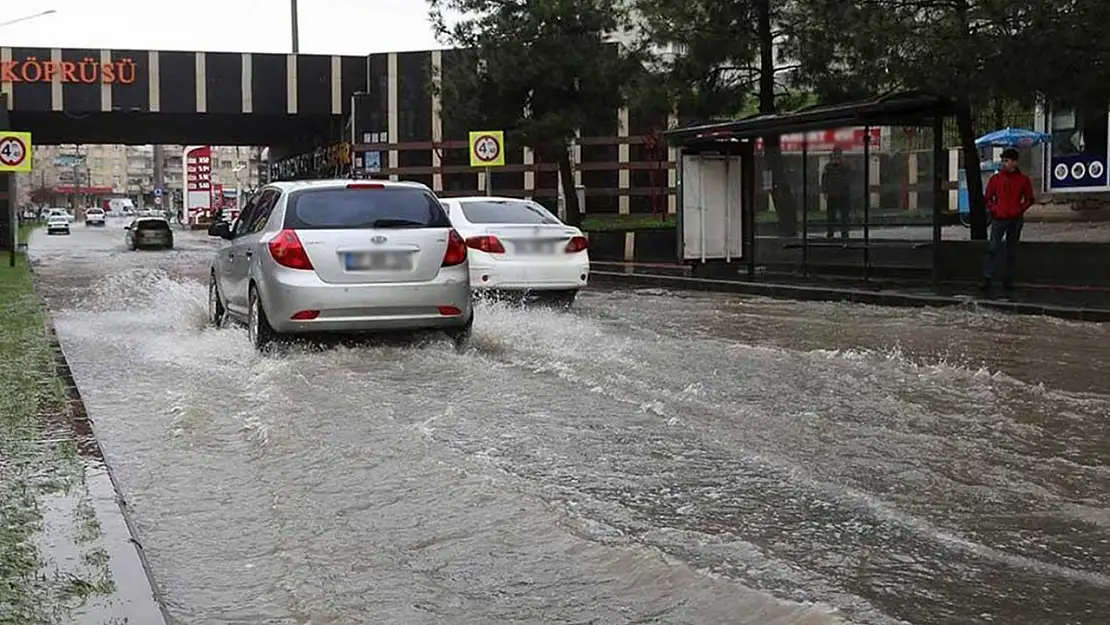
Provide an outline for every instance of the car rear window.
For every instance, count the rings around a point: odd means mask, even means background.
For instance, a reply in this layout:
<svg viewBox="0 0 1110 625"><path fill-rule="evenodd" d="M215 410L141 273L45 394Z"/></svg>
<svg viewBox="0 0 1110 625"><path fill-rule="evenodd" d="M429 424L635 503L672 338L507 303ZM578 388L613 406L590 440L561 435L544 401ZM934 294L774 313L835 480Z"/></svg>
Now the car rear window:
<svg viewBox="0 0 1110 625"><path fill-rule="evenodd" d="M520 201L490 201L471 201L461 202L462 211L467 221L476 224L556 224L560 223L555 217L541 207L528 202Z"/></svg>
<svg viewBox="0 0 1110 625"><path fill-rule="evenodd" d="M167 231L171 229L167 221L161 220L142 220L137 223L136 229L146 231Z"/></svg>
<svg viewBox="0 0 1110 625"><path fill-rule="evenodd" d="M394 187L353 189L347 188L334 188L299 191L290 196L284 227L295 229L350 229L398 227L451 227L447 217L439 201L426 191L414 188Z"/></svg>

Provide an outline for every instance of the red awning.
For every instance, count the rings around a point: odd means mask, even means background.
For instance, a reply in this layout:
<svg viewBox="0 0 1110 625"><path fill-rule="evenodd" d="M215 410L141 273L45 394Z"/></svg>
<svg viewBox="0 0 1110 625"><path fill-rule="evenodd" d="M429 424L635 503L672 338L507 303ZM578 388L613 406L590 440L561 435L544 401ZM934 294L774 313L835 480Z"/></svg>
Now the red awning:
<svg viewBox="0 0 1110 625"><path fill-rule="evenodd" d="M114 193L113 187L107 186L94 186L90 187L84 186L76 188L76 193L90 195L109 195ZM75 187L71 185L61 185L54 188L54 192L58 194L70 194L75 193Z"/></svg>

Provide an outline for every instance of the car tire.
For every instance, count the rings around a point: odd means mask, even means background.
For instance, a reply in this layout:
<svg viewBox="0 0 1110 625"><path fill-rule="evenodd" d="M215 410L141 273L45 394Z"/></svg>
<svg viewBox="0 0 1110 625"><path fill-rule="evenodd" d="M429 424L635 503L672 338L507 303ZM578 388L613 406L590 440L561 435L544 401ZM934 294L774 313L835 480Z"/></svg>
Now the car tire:
<svg viewBox="0 0 1110 625"><path fill-rule="evenodd" d="M221 327L226 314L226 310L222 302L215 276L211 274L209 283L208 304L208 318L209 324L217 328Z"/></svg>
<svg viewBox="0 0 1110 625"><path fill-rule="evenodd" d="M275 340L276 334L269 322L256 288L252 285L249 289L248 306L248 336L253 347L258 350L262 350Z"/></svg>
<svg viewBox="0 0 1110 625"><path fill-rule="evenodd" d="M551 303L560 308L567 309L572 308L579 290L575 289L571 289L569 290L552 292L549 296Z"/></svg>
<svg viewBox="0 0 1110 625"><path fill-rule="evenodd" d="M454 345L456 352L460 353L464 353L470 349L473 330L474 314L472 311L470 318L465 325L461 328L449 330L446 333Z"/></svg>

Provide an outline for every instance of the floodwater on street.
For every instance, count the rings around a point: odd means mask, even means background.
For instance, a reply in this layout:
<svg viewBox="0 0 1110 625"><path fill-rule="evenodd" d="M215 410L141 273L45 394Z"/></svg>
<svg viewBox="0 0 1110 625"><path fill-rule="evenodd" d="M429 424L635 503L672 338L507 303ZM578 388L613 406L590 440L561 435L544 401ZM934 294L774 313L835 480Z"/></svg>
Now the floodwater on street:
<svg viewBox="0 0 1110 625"><path fill-rule="evenodd" d="M1110 605L1110 330L1105 326L964 310L909 310L651 290L589 290L570 312L489 304L479 306L474 351L457 355L445 339L316 348L299 345L275 356L254 354L241 327L205 328L205 275L215 241L180 231L175 251L126 252L121 221L100 230L76 224L70 237L34 234L30 247L39 286L49 300L60 337L175 623L190 625L368 623L398 624L653 623L704 625L949 624L1061 625L1105 623Z"/></svg>

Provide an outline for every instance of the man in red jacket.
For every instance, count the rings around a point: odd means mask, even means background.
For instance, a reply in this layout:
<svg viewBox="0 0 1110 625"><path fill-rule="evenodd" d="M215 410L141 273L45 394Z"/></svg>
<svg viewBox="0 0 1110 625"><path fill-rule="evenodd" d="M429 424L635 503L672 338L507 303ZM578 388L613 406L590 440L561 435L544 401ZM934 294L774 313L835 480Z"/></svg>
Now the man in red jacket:
<svg viewBox="0 0 1110 625"><path fill-rule="evenodd" d="M984 261L982 290L989 291L995 273L996 257L1005 237L1004 255L1006 262L1006 272L1003 278L1003 285L1007 292L1012 291L1016 264L1017 248L1023 225L1023 215L1035 201L1031 179L1018 169L1019 152L1015 149L1008 148L1002 152L1002 170L989 179L985 193L985 204L992 217L988 247Z"/></svg>

